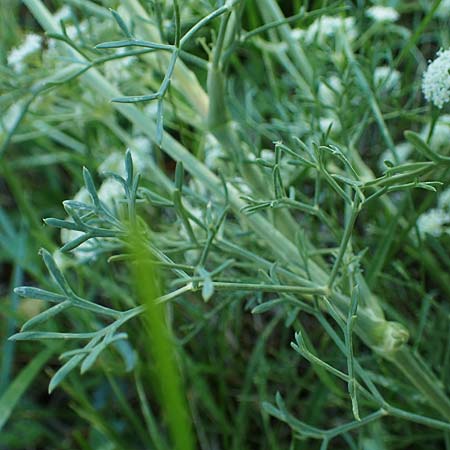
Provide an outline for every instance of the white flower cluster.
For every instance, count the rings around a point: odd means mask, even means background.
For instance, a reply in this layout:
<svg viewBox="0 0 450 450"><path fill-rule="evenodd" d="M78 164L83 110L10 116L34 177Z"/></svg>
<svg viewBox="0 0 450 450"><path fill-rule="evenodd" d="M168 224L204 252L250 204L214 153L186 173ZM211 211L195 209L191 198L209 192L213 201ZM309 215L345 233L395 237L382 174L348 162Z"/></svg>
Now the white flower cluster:
<svg viewBox="0 0 450 450"><path fill-rule="evenodd" d="M394 22L398 20L400 16L398 12L394 8L385 6L376 5L369 8L366 12L367 16L376 22Z"/></svg>
<svg viewBox="0 0 450 450"><path fill-rule="evenodd" d="M412 153L413 149L412 145L408 142L402 142L395 146L397 156L399 161L398 162L399 164L403 164L407 162L409 155ZM394 160L392 153L388 148L380 156L378 164L381 171L386 171L386 166L383 162L387 160L393 162Z"/></svg>
<svg viewBox="0 0 450 450"><path fill-rule="evenodd" d="M305 30L293 30L293 37L299 39L303 39L306 43L310 44L314 42L321 43L327 38L334 37L341 29L350 41L355 39L358 34L355 23L354 17L347 17L347 18L327 16L323 16L316 20Z"/></svg>
<svg viewBox="0 0 450 450"><path fill-rule="evenodd" d="M432 149L437 151L445 147L449 148L450 144L450 114L444 114L439 117L435 124L431 138L429 144ZM427 124L420 133L422 138L426 141L428 137L431 125Z"/></svg>
<svg viewBox="0 0 450 450"><path fill-rule="evenodd" d="M442 0L438 8L435 13L436 16L443 19L448 19L450 15L450 0Z"/></svg>
<svg viewBox="0 0 450 450"><path fill-rule="evenodd" d="M75 41L78 39L80 34L82 34L87 33L89 29L89 25L87 21L82 21L78 26L74 25L69 25L65 27L66 33L70 40Z"/></svg>
<svg viewBox="0 0 450 450"><path fill-rule="evenodd" d="M225 156L222 150L219 143L215 137L210 133L206 134L204 152L205 153L204 162L207 167L211 169L215 169L219 168L221 159Z"/></svg>
<svg viewBox="0 0 450 450"><path fill-rule="evenodd" d="M420 233L424 238L428 234L435 237L440 237L445 233L450 234L450 188L446 188L438 197L438 207L428 210L419 217L417 221L417 226Z"/></svg>
<svg viewBox="0 0 450 450"><path fill-rule="evenodd" d="M36 34L31 33L26 36L24 40L19 46L12 49L8 54L7 59L8 65L12 67L18 73L22 72L26 65L25 61L28 56L37 52L41 47L42 41L42 37Z"/></svg>
<svg viewBox="0 0 450 450"><path fill-rule="evenodd" d="M450 187L449 187L440 194L438 200L438 207L450 213Z"/></svg>
<svg viewBox="0 0 450 450"><path fill-rule="evenodd" d="M328 107L336 105L338 99L341 95L343 88L342 83L339 77L335 75L332 75L328 78L326 83L322 82L320 83L318 91L318 96L321 102Z"/></svg>
<svg viewBox="0 0 450 450"><path fill-rule="evenodd" d="M400 87L400 81L401 77L400 72L388 66L380 66L375 69L374 74L374 83L376 87L381 87L383 92L388 92L398 90Z"/></svg>
<svg viewBox="0 0 450 450"><path fill-rule="evenodd" d="M95 258L95 251L94 246L91 240L88 240L77 247L72 253L78 261L86 261ZM60 237L63 244L65 244L77 238L83 234L82 232L75 230L61 229ZM74 195L73 200L80 202L90 204L90 197L89 193L85 187L83 187ZM61 252L58 251L53 254L56 257L60 267L63 268L69 263Z"/></svg>
<svg viewBox="0 0 450 450"><path fill-rule="evenodd" d="M145 170L149 168L149 158L151 158L151 143L145 136L138 136L133 139L130 150L132 157L135 171L143 174ZM117 201L125 197L123 187L119 182L112 178L106 178L102 183L97 192L99 199L110 208L113 208ZM102 163L98 168L98 173L112 172L124 177L126 176L124 157L123 153L116 151L110 154ZM95 244L88 240L76 248L73 252L74 256L79 260L88 260L95 257ZM83 233L75 230L61 229L61 240L64 245L78 237ZM91 202L90 196L86 188L82 187L75 195L73 199L80 202L90 204Z"/></svg>
<svg viewBox="0 0 450 450"><path fill-rule="evenodd" d="M104 72L107 79L116 85L124 82L130 80L131 76L130 66L137 61L137 57L126 57L124 58L111 60L106 62L104 65ZM116 53L118 55L123 53L126 51L123 49L119 49Z"/></svg>
<svg viewBox="0 0 450 450"><path fill-rule="evenodd" d="M125 196L122 185L117 181L111 178L107 178L101 185L97 192L99 199L109 207L113 207L115 201ZM92 240L88 240L80 245L72 251L73 254L77 260L82 261L93 259L96 255L96 245ZM75 230L61 229L61 241L64 245L85 233ZM82 187L75 195L73 199L83 203L90 204L91 200L90 195L86 188Z"/></svg>
<svg viewBox="0 0 450 450"><path fill-rule="evenodd" d="M59 22L59 21L64 20L62 21L69 19L71 16L71 10L69 6L65 5L63 5L59 10L55 12L54 16L53 16L55 20Z"/></svg>
<svg viewBox="0 0 450 450"><path fill-rule="evenodd" d="M331 134L339 133L341 130L341 124L336 112L335 109L338 106L339 100L342 94L343 88L341 80L335 75L331 75L326 82L321 82L318 91L318 97L321 103L326 107L324 109L325 115L319 118L318 127L322 133L326 133L331 125Z"/></svg>
<svg viewBox="0 0 450 450"><path fill-rule="evenodd" d="M438 208L434 208L427 211L420 216L417 221L417 226L420 234L423 238L428 234L435 237L440 237L444 232L448 232L450 223L450 214L442 209Z"/></svg>
<svg viewBox="0 0 450 450"><path fill-rule="evenodd" d="M9 132L13 127L18 119L22 111L22 106L20 102L15 102L2 114L1 119L2 128L5 133Z"/></svg>
<svg viewBox="0 0 450 450"><path fill-rule="evenodd" d="M232 184L238 189L241 194L246 195L251 195L252 193L252 189L242 177L236 177L232 180Z"/></svg>
<svg viewBox="0 0 450 450"><path fill-rule="evenodd" d="M327 117L321 117L320 116L318 125L321 132L323 133L327 133L331 125L331 129L330 132L332 135L341 131L341 126L340 122L338 118L335 114L330 113Z"/></svg>
<svg viewBox="0 0 450 450"><path fill-rule="evenodd" d="M435 104L438 108L442 108L444 104L450 101L450 50L440 50L437 54L437 58L431 62L423 76L422 88L425 98Z"/></svg>
<svg viewBox="0 0 450 450"><path fill-rule="evenodd" d="M70 23L71 16L70 9L64 5L60 10L56 12L54 17L59 20L64 20L65 30L68 38L72 41L77 42L82 34L88 34L90 29L88 20L84 20L76 25ZM48 59L51 60L56 58L57 54L54 54L56 48L58 44L58 40L54 39L50 39L48 42L48 49L45 53ZM95 23L97 27L101 25L100 21Z"/></svg>
<svg viewBox="0 0 450 450"><path fill-rule="evenodd" d="M445 147L450 145L450 114L441 115L436 122L433 129L433 133L429 142L428 143L433 150L438 151ZM397 145L396 146L397 155L399 159L399 164L402 164L408 161L408 157L413 151L413 146L408 142L404 142ZM391 151L387 148L381 155L379 159L378 166L382 172L386 169L384 162L386 160L393 161L393 157ZM420 132L420 135L424 141L427 141L430 129L430 125L426 124Z"/></svg>
<svg viewBox="0 0 450 450"><path fill-rule="evenodd" d="M144 136L137 136L131 141L130 150L133 161L133 165L136 172L144 174L145 170L149 168L149 160L152 151L149 139ZM126 174L125 169L124 156L122 152L114 151L99 165L98 172L101 174L105 172L112 172L124 177Z"/></svg>

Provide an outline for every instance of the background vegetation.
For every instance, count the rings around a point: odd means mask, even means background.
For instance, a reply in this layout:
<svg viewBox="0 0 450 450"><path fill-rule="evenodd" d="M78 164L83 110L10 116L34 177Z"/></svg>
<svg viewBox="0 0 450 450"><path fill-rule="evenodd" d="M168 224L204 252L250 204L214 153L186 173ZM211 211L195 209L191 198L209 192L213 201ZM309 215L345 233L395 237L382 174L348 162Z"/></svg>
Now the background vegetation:
<svg viewBox="0 0 450 450"><path fill-rule="evenodd" d="M423 97L422 82L430 59L449 47L450 6L446 0L339 1L211 0L196 1L104 0L10 0L0 5L0 292L1 300L0 449L327 449L450 449L449 229L450 224L449 157L450 119L448 112L450 65L444 57Z"/></svg>

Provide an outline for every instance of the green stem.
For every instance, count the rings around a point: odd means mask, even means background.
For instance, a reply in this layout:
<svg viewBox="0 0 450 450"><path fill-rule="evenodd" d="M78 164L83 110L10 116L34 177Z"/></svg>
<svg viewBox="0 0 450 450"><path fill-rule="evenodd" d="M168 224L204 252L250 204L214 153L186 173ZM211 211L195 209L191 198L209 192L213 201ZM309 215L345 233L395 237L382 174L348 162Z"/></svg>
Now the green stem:
<svg viewBox="0 0 450 450"><path fill-rule="evenodd" d="M279 25L278 29L282 38L282 40L288 44L288 51L294 63L300 71L308 90L308 94L312 96L312 88L314 77L313 70L304 51L300 45L292 36L291 29L278 4L275 0L259 0L258 2L262 15L266 17L271 21L285 21L284 25Z"/></svg>
<svg viewBox="0 0 450 450"><path fill-rule="evenodd" d="M228 290L251 291L256 291L280 293L296 293L308 295L323 295L328 291L324 288L320 287L308 287L298 286L262 284L249 283L229 282L213 282L214 288L218 290ZM202 284L200 282L200 287Z"/></svg>
<svg viewBox="0 0 450 450"><path fill-rule="evenodd" d="M206 117L208 109L208 97L203 89L194 73L189 69L186 66L182 61L178 60L175 66L173 75L172 86L186 98L193 107L202 117ZM152 21L138 0L123 0L123 2L132 15L144 19L137 21L136 26L138 31L151 41L159 42L159 34L156 26L152 25ZM161 62L165 65L169 64L170 55L163 53L157 55ZM151 55L147 55L148 60L153 61Z"/></svg>
<svg viewBox="0 0 450 450"><path fill-rule="evenodd" d="M336 278L344 256L346 250L351 237L354 226L358 215L360 210L360 203L359 198L356 193L352 206L351 214L347 223L345 227L344 233L339 249L338 255L334 263L330 276L328 284L329 289L332 289L334 282Z"/></svg>

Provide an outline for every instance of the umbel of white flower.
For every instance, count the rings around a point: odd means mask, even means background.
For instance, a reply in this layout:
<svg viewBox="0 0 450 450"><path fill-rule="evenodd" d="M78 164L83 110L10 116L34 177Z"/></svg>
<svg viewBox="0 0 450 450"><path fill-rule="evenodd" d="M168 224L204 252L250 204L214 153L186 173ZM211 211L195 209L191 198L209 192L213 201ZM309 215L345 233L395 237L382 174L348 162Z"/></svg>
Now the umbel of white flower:
<svg viewBox="0 0 450 450"><path fill-rule="evenodd" d="M7 57L8 65L12 67L16 72L22 72L26 65L25 61L28 56L38 51L41 47L42 37L36 34L28 34L20 45L10 51Z"/></svg>
<svg viewBox="0 0 450 450"><path fill-rule="evenodd" d="M450 215L443 210L439 208L434 208L427 211L420 216L417 221L417 226L420 234L424 237L428 234L435 237L440 237L444 233L448 232L448 226L450 222Z"/></svg>
<svg viewBox="0 0 450 450"><path fill-rule="evenodd" d="M382 6L377 5L369 8L366 13L368 17L372 19L377 22L394 22L398 20L400 16L398 12L392 7Z"/></svg>
<svg viewBox="0 0 450 450"><path fill-rule="evenodd" d="M438 51L436 59L430 63L426 71L423 76L422 88L425 98L441 109L445 103L450 102L450 49L443 51L442 49Z"/></svg>

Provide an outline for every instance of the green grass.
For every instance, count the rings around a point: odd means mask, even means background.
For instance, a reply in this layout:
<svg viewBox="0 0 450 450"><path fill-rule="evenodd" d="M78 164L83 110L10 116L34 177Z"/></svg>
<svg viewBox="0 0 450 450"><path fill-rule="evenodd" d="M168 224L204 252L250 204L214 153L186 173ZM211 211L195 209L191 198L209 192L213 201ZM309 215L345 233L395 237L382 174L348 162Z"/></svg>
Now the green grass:
<svg viewBox="0 0 450 450"><path fill-rule="evenodd" d="M0 20L7 25L0 55L8 64L0 67L0 248L2 311L2 363L0 371L1 449L277 449L450 449L450 344L448 294L450 203L448 199L450 118L447 102L441 110L424 100L420 85L429 59L449 46L447 2L391 1L399 18L382 22L370 17L372 2L243 0L221 1L57 1L25 0L21 9L1 8ZM41 45L16 65L11 56L29 32L44 36Z"/></svg>

